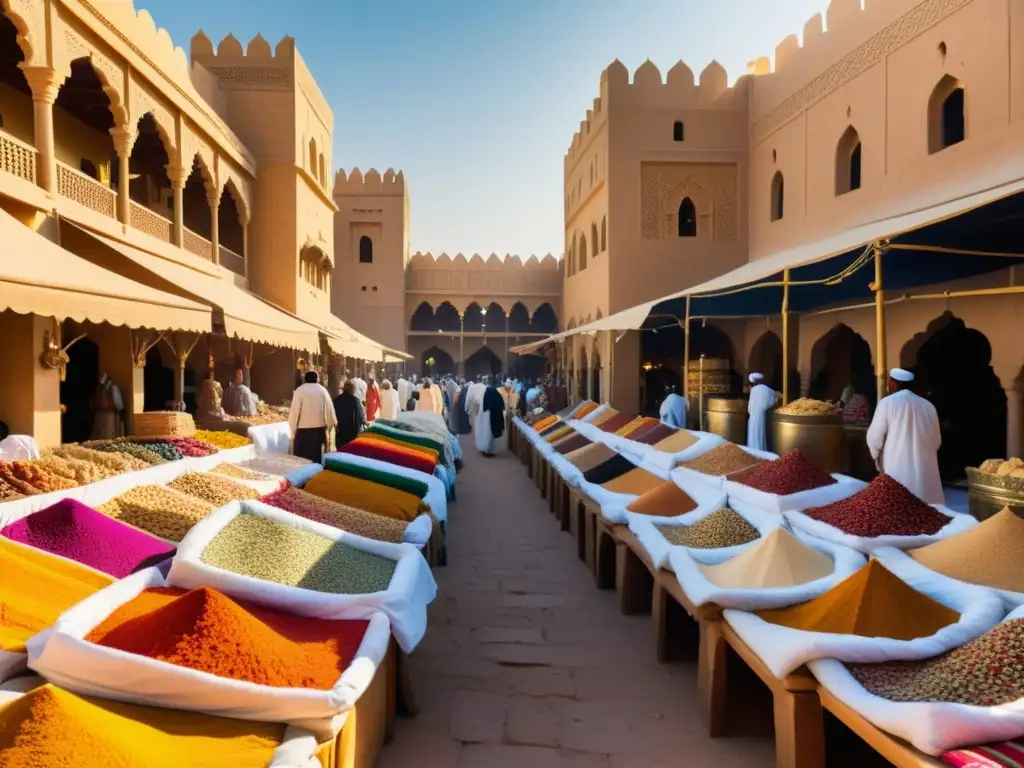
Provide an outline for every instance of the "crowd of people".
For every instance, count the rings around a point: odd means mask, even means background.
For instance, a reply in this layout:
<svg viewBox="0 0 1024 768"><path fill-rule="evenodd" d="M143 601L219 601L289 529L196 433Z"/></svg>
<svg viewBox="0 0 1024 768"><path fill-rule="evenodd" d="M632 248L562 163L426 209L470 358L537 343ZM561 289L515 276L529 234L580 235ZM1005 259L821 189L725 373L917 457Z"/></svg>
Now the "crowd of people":
<svg viewBox="0 0 1024 768"><path fill-rule="evenodd" d="M385 379L379 382L371 371L365 380L346 373L340 377L339 391L332 397L315 370L305 374L303 383L295 390L290 407L289 420L293 453L314 462L320 462L325 451L337 450L358 436L365 427L378 419L394 420L401 411L423 411L436 413L444 418L453 435L473 434L475 446L484 457L493 457L504 434L507 414L544 406L544 388L538 383L507 379L501 384L499 377L479 376L472 380L447 375L437 379L401 376L395 382Z"/></svg>

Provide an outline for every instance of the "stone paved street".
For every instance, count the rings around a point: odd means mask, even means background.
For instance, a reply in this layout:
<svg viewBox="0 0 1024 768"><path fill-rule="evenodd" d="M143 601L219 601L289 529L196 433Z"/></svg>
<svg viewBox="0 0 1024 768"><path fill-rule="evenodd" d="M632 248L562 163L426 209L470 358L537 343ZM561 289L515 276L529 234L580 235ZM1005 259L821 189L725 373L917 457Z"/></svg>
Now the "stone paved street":
<svg viewBox="0 0 1024 768"><path fill-rule="evenodd" d="M493 459L483 459L465 438L466 468L459 474L458 503L452 507L448 567L436 570L441 593L432 607L429 634L412 657L413 681L421 716L397 721L395 742L386 747L379 764L383 768L662 768L684 766L757 768L774 765L774 746L766 739L709 739L693 702L696 672L695 664L660 665L655 661L650 616L621 617L611 592L599 592L517 459L505 450Z"/></svg>

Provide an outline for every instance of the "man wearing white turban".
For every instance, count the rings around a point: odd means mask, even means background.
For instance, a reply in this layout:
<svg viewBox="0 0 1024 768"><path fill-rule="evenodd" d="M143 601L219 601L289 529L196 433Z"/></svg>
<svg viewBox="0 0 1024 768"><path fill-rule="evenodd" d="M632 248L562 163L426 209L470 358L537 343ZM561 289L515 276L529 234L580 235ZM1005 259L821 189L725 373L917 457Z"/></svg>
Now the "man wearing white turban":
<svg viewBox="0 0 1024 768"><path fill-rule="evenodd" d="M757 450L767 451L766 426L766 415L768 410L775 406L777 399L777 394L774 390L763 383L764 377L761 373L754 372L749 375L748 380L752 386L749 397L748 408L747 447Z"/></svg>
<svg viewBox="0 0 1024 768"><path fill-rule="evenodd" d="M928 504L944 504L944 495L939 470L937 453L941 443L940 425L935 407L927 400L912 392L914 373L896 367L890 371L889 388L890 394L879 402L867 434L867 444L879 470L886 473Z"/></svg>

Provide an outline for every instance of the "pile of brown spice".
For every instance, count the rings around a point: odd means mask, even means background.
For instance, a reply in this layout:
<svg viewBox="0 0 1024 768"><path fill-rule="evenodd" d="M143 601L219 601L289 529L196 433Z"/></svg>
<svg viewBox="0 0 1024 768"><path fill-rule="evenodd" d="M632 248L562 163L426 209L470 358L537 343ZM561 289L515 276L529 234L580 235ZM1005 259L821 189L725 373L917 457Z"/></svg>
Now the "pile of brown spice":
<svg viewBox="0 0 1024 768"><path fill-rule="evenodd" d="M765 493L783 496L831 485L838 481L819 467L799 449L795 449L776 460L760 464L735 476L732 480Z"/></svg>
<svg viewBox="0 0 1024 768"><path fill-rule="evenodd" d="M757 458L733 443L726 442L710 450L697 458L679 465L690 470L712 476L725 476L764 463L763 460Z"/></svg>
<svg viewBox="0 0 1024 768"><path fill-rule="evenodd" d="M805 513L808 517L822 522L850 535L867 538L889 535L902 536L935 535L951 522L951 518L918 498L900 483L885 473L877 477L863 490L846 499L821 507L809 509Z"/></svg>
<svg viewBox="0 0 1024 768"><path fill-rule="evenodd" d="M980 706L998 706L1024 698L1024 618L1002 623L988 632L962 646L930 659L914 661L894 661L875 664L849 664L848 668L853 677L868 691L880 697L899 702L944 702Z"/></svg>

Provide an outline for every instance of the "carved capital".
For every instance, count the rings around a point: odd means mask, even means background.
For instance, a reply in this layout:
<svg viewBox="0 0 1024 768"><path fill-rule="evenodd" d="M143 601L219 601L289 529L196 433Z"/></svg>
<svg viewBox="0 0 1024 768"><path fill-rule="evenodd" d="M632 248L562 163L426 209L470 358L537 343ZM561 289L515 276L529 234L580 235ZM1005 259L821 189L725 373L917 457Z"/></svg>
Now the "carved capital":
<svg viewBox="0 0 1024 768"><path fill-rule="evenodd" d="M137 133L122 124L109 129L112 137L115 149L119 157L123 159L130 158L134 144L137 138Z"/></svg>
<svg viewBox="0 0 1024 768"><path fill-rule="evenodd" d="M27 66L23 63L19 65L30 87L33 100L53 104L57 97L63 78L55 69L43 66Z"/></svg>
<svg viewBox="0 0 1024 768"><path fill-rule="evenodd" d="M180 164L170 163L165 166L166 171L173 190L184 189L190 174L190 171L180 166Z"/></svg>

